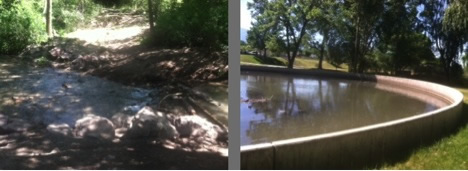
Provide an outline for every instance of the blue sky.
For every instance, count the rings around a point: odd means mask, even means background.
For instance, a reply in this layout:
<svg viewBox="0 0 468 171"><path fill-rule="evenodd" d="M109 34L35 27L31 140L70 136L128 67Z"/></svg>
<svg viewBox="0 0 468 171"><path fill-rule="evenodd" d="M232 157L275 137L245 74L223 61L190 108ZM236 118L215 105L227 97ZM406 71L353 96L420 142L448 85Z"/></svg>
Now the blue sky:
<svg viewBox="0 0 468 171"><path fill-rule="evenodd" d="M252 0L242 0L240 1L241 11L240 10L241 18L240 16L241 24L241 28L243 28L249 30L251 26L251 21L252 21L251 17L250 12L247 8L247 2L252 2Z"/></svg>

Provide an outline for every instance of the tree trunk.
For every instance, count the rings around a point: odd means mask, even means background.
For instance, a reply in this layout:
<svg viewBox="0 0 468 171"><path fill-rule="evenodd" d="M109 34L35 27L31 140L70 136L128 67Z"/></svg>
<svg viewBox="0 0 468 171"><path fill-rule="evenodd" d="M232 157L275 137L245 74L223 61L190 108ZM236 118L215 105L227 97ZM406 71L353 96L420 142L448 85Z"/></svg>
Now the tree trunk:
<svg viewBox="0 0 468 171"><path fill-rule="evenodd" d="M149 21L150 31L153 32L154 32L154 15L152 0L148 0L148 9Z"/></svg>
<svg viewBox="0 0 468 171"><path fill-rule="evenodd" d="M360 38L360 18L361 17L357 16L355 25L354 46L354 54L352 55L350 71L353 72L357 72L358 68L358 64L360 60L359 54Z"/></svg>
<svg viewBox="0 0 468 171"><path fill-rule="evenodd" d="M322 43L320 50L320 54L319 58L318 69L322 70L322 64L324 52L324 40L323 38Z"/></svg>
<svg viewBox="0 0 468 171"><path fill-rule="evenodd" d="M267 54L267 49L265 47L263 50L263 58L265 59L267 57L266 52Z"/></svg>
<svg viewBox="0 0 468 171"><path fill-rule="evenodd" d="M323 69L322 64L324 56L325 50L325 46L328 40L327 41L328 37L328 31L323 31L322 33L323 37L320 51L319 62L318 69L321 69L319 70Z"/></svg>
<svg viewBox="0 0 468 171"><path fill-rule="evenodd" d="M288 59L288 67L287 65L288 69L293 69L294 60L296 59L292 58L290 59Z"/></svg>
<svg viewBox="0 0 468 171"><path fill-rule="evenodd" d="M47 0L46 5L46 27L49 39L50 38L54 37L53 36L52 19L52 0Z"/></svg>

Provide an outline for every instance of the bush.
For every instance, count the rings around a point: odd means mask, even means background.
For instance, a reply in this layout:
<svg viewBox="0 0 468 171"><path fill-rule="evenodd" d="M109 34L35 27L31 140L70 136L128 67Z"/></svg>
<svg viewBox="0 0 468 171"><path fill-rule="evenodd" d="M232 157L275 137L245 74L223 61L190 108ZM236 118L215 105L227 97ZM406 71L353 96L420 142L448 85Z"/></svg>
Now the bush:
<svg viewBox="0 0 468 171"><path fill-rule="evenodd" d="M161 46L176 47L181 47L185 46L194 47L201 47L211 49L221 49L227 46L228 36L228 0L185 0L178 2L173 0L171 1L164 1L160 14L156 21L156 26L154 35L152 36L153 44Z"/></svg>
<svg viewBox="0 0 468 171"><path fill-rule="evenodd" d="M97 4L90 0L85 0L81 1L53 1L53 13L52 11L53 17L53 29L57 31L60 34L64 34L68 32L72 32L77 27L81 24L86 24L86 21L90 21L90 17L91 18L97 15L101 7Z"/></svg>
<svg viewBox="0 0 468 171"><path fill-rule="evenodd" d="M41 12L36 9L40 9L40 1L30 1L8 0L0 1L0 54L16 54L25 48L27 45L40 42L46 40L45 29L45 24L42 17Z"/></svg>

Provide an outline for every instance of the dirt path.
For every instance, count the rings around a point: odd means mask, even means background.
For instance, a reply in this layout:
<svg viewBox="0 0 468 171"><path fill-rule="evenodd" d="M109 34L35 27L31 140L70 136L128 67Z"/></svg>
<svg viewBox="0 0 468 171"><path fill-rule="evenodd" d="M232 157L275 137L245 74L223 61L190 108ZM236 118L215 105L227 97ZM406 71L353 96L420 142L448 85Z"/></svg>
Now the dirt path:
<svg viewBox="0 0 468 171"><path fill-rule="evenodd" d="M69 33L64 37L69 38L75 38L83 41L87 44L91 44L95 46L99 46L115 50L123 48L137 46L142 36L149 28L145 17L141 15L131 14L111 14L105 14L98 16L94 22L87 28L82 28L70 33Z"/></svg>
<svg viewBox="0 0 468 171"><path fill-rule="evenodd" d="M109 140L86 138L49 131L51 126L65 124L73 130L77 121L90 114L109 119L118 115L135 116L137 111L147 106L175 117L197 115L205 118L213 123L227 127L227 85L223 82L212 83L196 81L206 79L225 65L217 61L189 59L201 53L166 49L152 49L139 45L140 39L146 28L141 22L145 19L140 16L111 14L103 17L103 20L118 19L115 23L96 22L92 28L84 29L68 34L66 38L59 38L47 46L37 47L23 54L23 57L32 58L47 54L51 67L35 67L16 59L0 59L0 160L0 169L227 169L227 138L222 138L214 142L208 142L202 137L181 137L170 141L157 137L135 138L123 138L119 136ZM196 84L177 81L181 80L195 80ZM188 67L194 67L201 66L203 70ZM203 61L194 66L195 61ZM167 78L182 76L176 79Z"/></svg>

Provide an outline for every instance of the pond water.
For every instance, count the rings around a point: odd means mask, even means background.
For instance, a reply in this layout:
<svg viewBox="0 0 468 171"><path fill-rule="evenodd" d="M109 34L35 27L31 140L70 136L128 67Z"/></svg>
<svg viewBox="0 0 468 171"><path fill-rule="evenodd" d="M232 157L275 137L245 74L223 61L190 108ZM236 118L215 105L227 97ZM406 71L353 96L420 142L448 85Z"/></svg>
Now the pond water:
<svg viewBox="0 0 468 171"><path fill-rule="evenodd" d="M296 76L258 72L241 72L241 145L247 145L299 137L315 135L364 126L394 120L438 109L436 105L428 103L396 93L390 92L382 89L373 82L368 82L314 77Z"/></svg>

